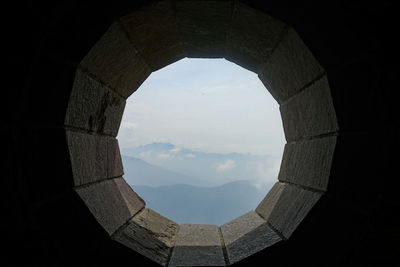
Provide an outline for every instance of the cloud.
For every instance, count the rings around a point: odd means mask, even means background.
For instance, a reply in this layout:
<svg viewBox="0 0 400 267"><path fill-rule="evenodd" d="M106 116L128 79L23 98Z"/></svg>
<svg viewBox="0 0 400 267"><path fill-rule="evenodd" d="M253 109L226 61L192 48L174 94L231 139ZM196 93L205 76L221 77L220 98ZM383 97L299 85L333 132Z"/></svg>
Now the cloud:
<svg viewBox="0 0 400 267"><path fill-rule="evenodd" d="M168 159L172 157L172 155L167 153L161 153L156 157L164 159Z"/></svg>
<svg viewBox="0 0 400 267"><path fill-rule="evenodd" d="M121 125L122 128L126 129L130 129L132 130L137 128L137 123L131 122L122 122Z"/></svg>
<svg viewBox="0 0 400 267"><path fill-rule="evenodd" d="M191 153L187 153L189 154L185 154L185 157L190 158L194 158L197 156Z"/></svg>
<svg viewBox="0 0 400 267"><path fill-rule="evenodd" d="M218 165L217 166L216 168L217 172L222 172L230 170L234 168L235 166L235 161L231 160L227 160L226 162Z"/></svg>
<svg viewBox="0 0 400 267"><path fill-rule="evenodd" d="M181 149L182 148L175 147L171 149L168 151L175 153L179 152Z"/></svg>

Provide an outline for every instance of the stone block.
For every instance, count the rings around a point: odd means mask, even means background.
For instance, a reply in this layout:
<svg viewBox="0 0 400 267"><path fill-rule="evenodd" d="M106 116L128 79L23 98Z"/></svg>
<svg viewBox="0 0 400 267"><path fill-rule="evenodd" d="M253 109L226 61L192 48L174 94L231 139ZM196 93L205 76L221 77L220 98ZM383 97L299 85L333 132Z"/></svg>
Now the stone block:
<svg viewBox="0 0 400 267"><path fill-rule="evenodd" d="M151 70L136 52L133 47L122 27L119 23L114 23L93 47L80 63L80 66L85 69L90 73L103 82L113 90L125 98L126 98L136 91L142 83L150 74Z"/></svg>
<svg viewBox="0 0 400 267"><path fill-rule="evenodd" d="M256 211L259 214L265 219L278 231L286 238L289 238L294 231L309 212L320 197L320 193L309 191L292 184L278 183L279 190L276 190L274 194L267 194L267 195L257 208Z"/></svg>
<svg viewBox="0 0 400 267"><path fill-rule="evenodd" d="M174 8L172 1L168 0L164 1L158 1L142 7L130 14L121 18L120 20L133 44L140 55L150 67L152 71L157 70L184 57L181 39L176 25Z"/></svg>
<svg viewBox="0 0 400 267"><path fill-rule="evenodd" d="M235 263L282 240L267 224L268 223L254 211L251 211L221 226L221 230L225 244L230 264Z"/></svg>
<svg viewBox="0 0 400 267"><path fill-rule="evenodd" d="M276 99L278 103L282 103L287 99L295 94L307 85L322 75L324 71L307 47L293 29L289 29L285 35L262 68L259 73L259 78L270 92L272 96Z"/></svg>
<svg viewBox="0 0 400 267"><path fill-rule="evenodd" d="M169 264L169 266L225 266L225 261L223 253L219 231L219 228L215 225L202 225L184 224L180 226L176 239L175 244Z"/></svg>
<svg viewBox="0 0 400 267"><path fill-rule="evenodd" d="M227 37L226 54L225 58L249 70L257 73L262 65L268 58L288 27L283 23L271 17L260 11L239 2L240 1L235 1L235 6L230 31Z"/></svg>
<svg viewBox="0 0 400 267"><path fill-rule="evenodd" d="M85 133L70 131L66 131L67 140L71 162L75 186L82 185L104 179L111 178L123 175L122 163L119 151L117 139L106 136L92 135Z"/></svg>
<svg viewBox="0 0 400 267"><path fill-rule="evenodd" d="M338 125L328 83L326 76L324 76L296 95L291 98L280 106L283 126L287 142L295 141L324 134L338 131Z"/></svg>
<svg viewBox="0 0 400 267"><path fill-rule="evenodd" d="M280 181L293 183L318 190L326 191L330 174L332 160L336 143L336 136L332 136L330 137L320 138L311 140L292 143L289 143L285 145L279 176Z"/></svg>
<svg viewBox="0 0 400 267"><path fill-rule="evenodd" d="M145 208L134 216L125 227L115 233L112 238L117 241L138 252L143 255L164 266L168 265L168 259L175 241L175 236L179 226L174 222L164 217L152 210Z"/></svg>
<svg viewBox="0 0 400 267"><path fill-rule="evenodd" d="M265 197L256 208L256 212L262 216L264 218L268 218L272 211L278 201L281 194L287 184L279 182L278 182L274 184L274 185L270 190Z"/></svg>
<svg viewBox="0 0 400 267"><path fill-rule="evenodd" d="M74 82L69 101L64 123L65 125L102 134L117 136L125 105L125 100L112 91L95 79L94 79L81 70L77 69Z"/></svg>
<svg viewBox="0 0 400 267"><path fill-rule="evenodd" d="M229 1L176 1L177 19L177 23L184 46L185 56L193 58L220 58L224 57L226 39L232 15L232 3Z"/></svg>
<svg viewBox="0 0 400 267"><path fill-rule="evenodd" d="M132 189L124 180L123 178L115 178L117 179L106 180L99 182L74 188L80 197L85 203L93 215L103 228L111 235L120 227L130 219L139 211L144 208L145 203Z"/></svg>

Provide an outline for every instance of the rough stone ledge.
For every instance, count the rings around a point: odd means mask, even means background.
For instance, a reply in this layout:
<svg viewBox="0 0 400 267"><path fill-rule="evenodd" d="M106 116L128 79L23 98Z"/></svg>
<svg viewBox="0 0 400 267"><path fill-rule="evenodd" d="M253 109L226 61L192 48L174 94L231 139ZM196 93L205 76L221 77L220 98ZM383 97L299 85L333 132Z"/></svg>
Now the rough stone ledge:
<svg viewBox="0 0 400 267"><path fill-rule="evenodd" d="M292 183L322 191L326 191L328 184L333 156L337 137L335 136L331 136L329 137L321 138L305 141L290 143L285 145L282 161L278 178L279 181Z"/></svg>
<svg viewBox="0 0 400 267"><path fill-rule="evenodd" d="M126 101L103 84L92 77L79 68L76 71L75 78L69 101L64 124L67 126L84 129L88 131L106 135L117 136L119 128Z"/></svg>
<svg viewBox="0 0 400 267"><path fill-rule="evenodd" d="M310 211L321 195L320 193L307 190L298 186L286 183L278 182L274 186L264 199L255 210L262 217L285 238L289 238L294 231L305 217Z"/></svg>
<svg viewBox="0 0 400 267"><path fill-rule="evenodd" d="M153 2L138 9L132 13L119 19L124 27L132 43L140 55L150 67L153 72L164 67L169 64L181 59L184 58L182 42L177 28L173 1L167 0L165 1L161 1Z"/></svg>
<svg viewBox="0 0 400 267"><path fill-rule="evenodd" d="M229 34L227 35L226 54L225 58L253 72L258 73L263 63L267 61L269 57L287 29L287 25L271 17L260 11L250 7L238 1L234 1L234 12Z"/></svg>
<svg viewBox="0 0 400 267"><path fill-rule="evenodd" d="M287 141L292 141L310 138L311 137L338 131L338 126L335 112L330 92L328 81L326 76L323 76L322 78L316 81L306 89L300 92L281 105L280 108L285 135Z"/></svg>
<svg viewBox="0 0 400 267"><path fill-rule="evenodd" d="M153 210L145 208L134 216L128 223L126 226L116 232L111 238L121 243L143 255L160 264L163 266L167 265L175 240L175 236L178 230L178 224L162 216Z"/></svg>
<svg viewBox="0 0 400 267"><path fill-rule="evenodd" d="M325 72L296 32L291 27L259 72L259 78L277 101L280 104L320 76Z"/></svg>
<svg viewBox="0 0 400 267"><path fill-rule="evenodd" d="M220 58L224 57L225 50L226 38L230 24L232 15L232 1L176 1L176 16L177 24L183 43L185 56L191 58Z"/></svg>
<svg viewBox="0 0 400 267"><path fill-rule="evenodd" d="M112 24L105 34L100 39L89 52L80 63L80 67L86 70L119 94L125 98L129 97L132 93L136 91L146 78L150 75L151 71L147 64L146 64L136 52L126 34L123 30L122 26L117 22Z"/></svg>
<svg viewBox="0 0 400 267"><path fill-rule="evenodd" d="M123 175L123 171L122 162L119 150L118 142L116 138L107 136L93 135L86 133L84 133L66 130L66 135L70 157L75 186L78 186L109 178L117 177Z"/></svg>
<svg viewBox="0 0 400 267"><path fill-rule="evenodd" d="M181 225L177 234L175 244L169 264L169 266L226 266L222 248L218 226L214 225L188 224Z"/></svg>
<svg viewBox="0 0 400 267"><path fill-rule="evenodd" d="M145 206L145 202L139 197L125 181L123 178L116 178L111 180L105 180L97 183L93 183L85 186L76 187L75 190L94 216L101 226L111 235Z"/></svg>
<svg viewBox="0 0 400 267"><path fill-rule="evenodd" d="M251 211L221 226L221 230L225 244L230 264L235 263L282 240L277 233L276 233L268 226L267 222L254 211Z"/></svg>

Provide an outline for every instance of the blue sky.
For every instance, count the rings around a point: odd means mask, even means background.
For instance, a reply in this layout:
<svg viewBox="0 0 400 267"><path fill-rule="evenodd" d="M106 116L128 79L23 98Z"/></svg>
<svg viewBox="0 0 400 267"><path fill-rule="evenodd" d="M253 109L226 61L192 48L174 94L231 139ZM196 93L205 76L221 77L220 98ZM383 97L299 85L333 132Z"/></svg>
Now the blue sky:
<svg viewBox="0 0 400 267"><path fill-rule="evenodd" d="M282 126L278 105L260 81L255 73L246 70L241 67L223 59L189 59L185 58L160 70L152 73L142 85L127 101L118 137L121 148L135 147L154 142L168 142L177 146L208 153L229 153L234 152L246 154L267 155L281 157L285 141Z"/></svg>

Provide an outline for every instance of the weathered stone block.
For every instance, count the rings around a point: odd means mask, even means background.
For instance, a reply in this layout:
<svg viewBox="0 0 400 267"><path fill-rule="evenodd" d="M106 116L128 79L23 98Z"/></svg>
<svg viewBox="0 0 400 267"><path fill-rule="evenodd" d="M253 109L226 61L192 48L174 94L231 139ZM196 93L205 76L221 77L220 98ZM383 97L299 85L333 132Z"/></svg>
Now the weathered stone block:
<svg viewBox="0 0 400 267"><path fill-rule="evenodd" d="M184 224L180 226L176 239L175 244L169 264L169 266L225 266L225 262L220 238L219 229L216 225L202 225Z"/></svg>
<svg viewBox="0 0 400 267"><path fill-rule="evenodd" d="M129 221L128 225L114 234L112 238L117 241L138 252L143 255L164 266L166 266L173 246L175 241L175 236L179 226L174 222L164 217L152 210L145 208L137 214Z"/></svg>
<svg viewBox="0 0 400 267"><path fill-rule="evenodd" d="M132 13L120 19L127 32L130 39L141 56L151 68L153 72L184 57L182 44L179 33L177 29L175 18L175 14L172 1L167 0L163 1L154 2L141 8L136 10Z"/></svg>
<svg viewBox="0 0 400 267"><path fill-rule="evenodd" d="M291 96L295 94L305 86L313 81L324 73L324 71L312 54L294 30L290 29L276 48L262 68L259 73L259 78L277 101L278 103L282 103Z"/></svg>
<svg viewBox="0 0 400 267"><path fill-rule="evenodd" d="M83 186L75 188L76 191L89 209L93 215L103 228L111 235L120 227L145 206L145 202L136 194L124 180L122 177L110 180L105 180L98 183L94 183L87 186Z"/></svg>
<svg viewBox="0 0 400 267"><path fill-rule="evenodd" d="M274 194L267 194L267 195L257 208L256 211L259 214L265 219L278 231L286 238L289 238L293 232L320 198L321 194L303 189L297 186L290 184L278 183L279 190L276 190Z"/></svg>
<svg viewBox="0 0 400 267"><path fill-rule="evenodd" d="M150 69L135 51L126 34L119 23L114 23L89 52L80 63L81 67L88 70L92 74L122 96L126 98L134 92L151 73Z"/></svg>
<svg viewBox="0 0 400 267"><path fill-rule="evenodd" d="M79 69L77 69L73 87L70 97L64 123L65 125L99 133L115 136L117 135L125 105L125 99L120 97L108 88Z"/></svg>
<svg viewBox="0 0 400 267"><path fill-rule="evenodd" d="M287 141L294 141L323 134L338 131L338 126L336 116L331 97L328 82L325 75L323 78L317 81L301 92L291 98L280 106L280 108L285 135Z"/></svg>
<svg viewBox="0 0 400 267"><path fill-rule="evenodd" d="M234 13L229 34L227 38L227 48L225 58L251 71L258 73L260 67L268 58L285 32L287 27L284 23L280 22L258 10L252 8L235 0Z"/></svg>
<svg viewBox="0 0 400 267"><path fill-rule="evenodd" d="M274 184L274 185L270 190L265 197L256 208L256 212L262 216L264 218L268 218L270 215L273 209L278 201L281 194L287 184L279 182L278 182Z"/></svg>
<svg viewBox="0 0 400 267"><path fill-rule="evenodd" d="M235 263L267 247L271 246L277 242L281 241L281 238L268 226L266 221L259 216L256 212L251 211L225 224L220 227L222 233L226 248L230 264Z"/></svg>
<svg viewBox="0 0 400 267"><path fill-rule="evenodd" d="M332 160L336 142L336 136L328 137L293 143L289 143L285 145L279 176L280 181L293 183L319 190L326 191L330 174Z"/></svg>
<svg viewBox="0 0 400 267"><path fill-rule="evenodd" d="M189 57L212 58L219 58L224 57L226 38L231 19L232 11L232 3L229 1L177 1L176 4L178 29L179 29L184 46L185 56Z"/></svg>
<svg viewBox="0 0 400 267"><path fill-rule="evenodd" d="M71 131L66 131L68 145L75 186L83 185L89 183L104 179L111 178L123 175L123 169L117 141L115 138L104 136L93 135Z"/></svg>

